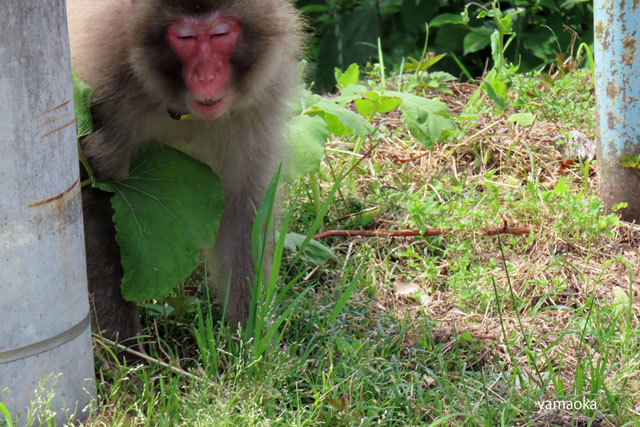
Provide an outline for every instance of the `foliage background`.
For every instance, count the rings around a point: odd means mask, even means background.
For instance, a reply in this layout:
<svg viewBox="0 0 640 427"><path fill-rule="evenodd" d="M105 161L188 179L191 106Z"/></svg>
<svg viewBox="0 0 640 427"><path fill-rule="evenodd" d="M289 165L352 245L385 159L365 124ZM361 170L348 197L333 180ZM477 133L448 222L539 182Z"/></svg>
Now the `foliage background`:
<svg viewBox="0 0 640 427"><path fill-rule="evenodd" d="M403 59L409 56L419 58L426 36L425 23L429 24L429 50L449 54L433 68L461 76L461 70L453 58L457 56L473 76L481 75L490 57L489 37L495 26L494 21L475 17L481 6L490 9L492 2L474 2L455 0L298 0L297 5L308 18L312 35L308 56L312 61L309 80L315 82L315 91L322 92L332 89L334 84L334 66L343 70L353 62L364 65L370 60L378 62L377 41L380 37L385 62L398 71ZM512 14L516 36L506 53L506 59L516 64L521 63L520 71L527 71L557 61L556 53L569 56L574 35L579 43L593 44L593 6L590 0L513 0L500 2L502 13ZM470 4L470 21L465 24L459 14Z"/></svg>

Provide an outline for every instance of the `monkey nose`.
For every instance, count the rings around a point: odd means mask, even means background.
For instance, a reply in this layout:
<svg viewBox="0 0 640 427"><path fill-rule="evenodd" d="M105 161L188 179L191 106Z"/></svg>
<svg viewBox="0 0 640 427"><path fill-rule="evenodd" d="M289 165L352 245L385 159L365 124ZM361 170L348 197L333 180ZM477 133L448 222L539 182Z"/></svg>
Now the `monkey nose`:
<svg viewBox="0 0 640 427"><path fill-rule="evenodd" d="M207 84L213 82L216 78L216 74L213 70L209 69L203 69L205 70L201 70L197 75L197 78L200 83Z"/></svg>

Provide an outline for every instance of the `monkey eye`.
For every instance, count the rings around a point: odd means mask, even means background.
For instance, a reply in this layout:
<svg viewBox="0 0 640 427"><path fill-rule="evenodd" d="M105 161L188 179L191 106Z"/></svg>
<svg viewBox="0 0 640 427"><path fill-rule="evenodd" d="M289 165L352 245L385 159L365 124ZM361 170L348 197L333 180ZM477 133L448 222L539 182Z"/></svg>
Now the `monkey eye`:
<svg viewBox="0 0 640 427"><path fill-rule="evenodd" d="M192 30L185 28L180 28L176 30L176 38L180 40L194 40L196 39L196 35Z"/></svg>
<svg viewBox="0 0 640 427"><path fill-rule="evenodd" d="M211 29L209 33L211 37L217 37L224 36L230 33L231 25L227 23L219 23Z"/></svg>

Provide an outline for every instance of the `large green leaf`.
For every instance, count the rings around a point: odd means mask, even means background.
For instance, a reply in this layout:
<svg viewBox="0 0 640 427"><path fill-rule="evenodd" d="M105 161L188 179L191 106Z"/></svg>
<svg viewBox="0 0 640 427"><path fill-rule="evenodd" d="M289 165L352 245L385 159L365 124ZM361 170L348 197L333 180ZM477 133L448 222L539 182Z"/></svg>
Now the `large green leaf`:
<svg viewBox="0 0 640 427"><path fill-rule="evenodd" d="M322 264L328 260L337 260L336 256L333 252L331 248L318 241L311 239L306 246L305 246L301 256L306 262L317 264ZM298 233L291 232L286 234L285 238L284 247L292 252L296 253L306 240L306 236Z"/></svg>
<svg viewBox="0 0 640 427"><path fill-rule="evenodd" d="M316 95L315 103L309 107L305 114L312 116L321 116L327 124L331 133L341 136L344 135L351 135L355 134L359 136L364 136L370 134L374 130L372 125L361 116L329 99Z"/></svg>
<svg viewBox="0 0 640 427"><path fill-rule="evenodd" d="M557 51L556 44L556 40L553 33L552 33L546 28L536 28L535 31L524 33L522 38L524 47L528 49L538 58L544 61L550 62L555 59L555 51Z"/></svg>
<svg viewBox="0 0 640 427"><path fill-rule="evenodd" d="M407 119L407 126L414 137L424 144L427 149L432 148L433 142L446 138L448 133L456 129L455 123L451 117L447 106L442 102L408 93L393 91L385 91L385 95L397 97L402 99L399 108L404 114Z"/></svg>
<svg viewBox="0 0 640 427"><path fill-rule="evenodd" d="M76 124L77 136L80 137L87 135L92 132L93 126L90 110L90 102L93 90L76 74L72 73L75 112L76 116Z"/></svg>
<svg viewBox="0 0 640 427"><path fill-rule="evenodd" d="M492 69L486 76L480 87L485 91L487 95L500 110L504 110L506 107L508 99L508 85L501 76L497 73L496 69Z"/></svg>
<svg viewBox="0 0 640 427"><path fill-rule="evenodd" d="M482 26L477 28L472 28L472 31L465 35L463 42L463 55L466 55L470 53L476 52L485 48L490 45L490 37L494 30L486 26Z"/></svg>
<svg viewBox="0 0 640 427"><path fill-rule="evenodd" d="M432 19L429 23L429 27L436 27L447 24L454 24L467 25L463 18L459 13L443 13L438 15Z"/></svg>
<svg viewBox="0 0 640 427"><path fill-rule="evenodd" d="M370 90L369 88L363 85L357 84L350 84L343 89L338 96L333 97L330 99L334 102L344 106L355 100L357 98L364 98L366 92Z"/></svg>
<svg viewBox="0 0 640 427"><path fill-rule="evenodd" d="M178 151L164 146L157 146L138 155L132 162L129 178L119 183L95 183L98 188L115 193L110 202L115 212L113 217L117 233L116 239L120 247L123 270L122 291L125 299L138 302L167 295L180 282L185 280L197 266L199 261L199 249L213 246L215 236L224 208L224 199L220 180L209 167Z"/></svg>
<svg viewBox="0 0 640 427"><path fill-rule="evenodd" d="M388 112L397 108L402 101L400 98L384 95L378 92L372 91L366 91L364 98L355 99L355 105L358 112L365 117L372 117L376 114L383 114Z"/></svg>
<svg viewBox="0 0 640 427"><path fill-rule="evenodd" d="M359 67L357 63L353 63L343 72L337 66L334 70L336 81L336 86L339 88L343 88L351 84L357 84L359 80L360 74Z"/></svg>
<svg viewBox="0 0 640 427"><path fill-rule="evenodd" d="M317 170L324 155L324 148L329 135L329 130L324 120L320 117L313 117L306 115L296 115L286 124L286 140L288 144L287 156L288 156L283 173L283 181L290 182L313 171Z"/></svg>

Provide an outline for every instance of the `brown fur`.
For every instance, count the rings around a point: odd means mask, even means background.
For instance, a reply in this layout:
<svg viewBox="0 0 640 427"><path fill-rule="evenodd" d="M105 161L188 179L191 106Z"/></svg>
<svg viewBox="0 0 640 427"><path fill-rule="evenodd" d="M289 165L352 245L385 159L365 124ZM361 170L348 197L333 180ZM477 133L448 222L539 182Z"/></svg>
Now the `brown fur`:
<svg viewBox="0 0 640 427"><path fill-rule="evenodd" d="M143 143L154 140L170 145L209 165L222 179L227 208L222 218L214 249L205 251L219 295L223 295L230 276L231 282L227 319L234 322L244 321L248 314L249 300L248 283L253 277L250 232L255 210L274 171L282 140L282 121L286 113L285 102L295 86L301 34L300 19L288 0L67 0L72 63L72 67L95 91L92 108L96 129L83 140L82 150L100 180L118 180L126 177L131 154ZM238 19L242 25L242 32L231 59L234 76L234 97L228 112L217 120L178 121L171 119L167 111L187 112L184 83L176 78L177 59L163 39L163 28L176 17L199 14L208 11L216 11ZM112 248L113 232L106 223L110 220L107 203L99 199L101 208L96 208L94 190L87 189L83 194L90 291L93 295L100 328L127 338L138 327L131 315L131 304L124 301L119 291L121 272L117 250ZM110 274L94 273L107 270Z"/></svg>

